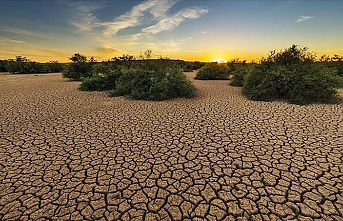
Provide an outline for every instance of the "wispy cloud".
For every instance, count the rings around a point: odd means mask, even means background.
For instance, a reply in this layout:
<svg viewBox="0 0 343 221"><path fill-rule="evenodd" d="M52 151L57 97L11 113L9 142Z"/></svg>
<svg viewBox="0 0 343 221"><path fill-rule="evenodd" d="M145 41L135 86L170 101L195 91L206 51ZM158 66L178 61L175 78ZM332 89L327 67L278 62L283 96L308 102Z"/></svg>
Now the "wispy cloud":
<svg viewBox="0 0 343 221"><path fill-rule="evenodd" d="M164 18L166 14L170 9L173 5L178 2L174 0L149 0L144 2L133 7L130 11L125 13L120 16L115 18L112 22L104 22L99 24L104 26L106 28L103 32L105 36L112 36L117 34L119 30L128 28L138 26L146 22L150 22L152 20L160 19Z"/></svg>
<svg viewBox="0 0 343 221"><path fill-rule="evenodd" d="M315 17L313 16L300 16L296 21L297 23L306 21L311 19Z"/></svg>
<svg viewBox="0 0 343 221"><path fill-rule="evenodd" d="M88 31L95 27L99 21L94 13L94 11L95 11L104 7L104 6L100 4L79 2L67 2L68 6L70 6L70 8L77 9L72 12L74 19L71 23L73 25L78 28L79 31Z"/></svg>
<svg viewBox="0 0 343 221"><path fill-rule="evenodd" d="M166 17L161 20L156 24L146 28L142 29L143 32L152 34L156 34L163 31L172 30L179 26L183 21L193 19L199 18L199 17L208 12L208 10L203 8L197 7L192 7L194 8L190 8L182 10L172 15Z"/></svg>
<svg viewBox="0 0 343 221"><path fill-rule="evenodd" d="M164 39L163 42L156 39L156 34L167 31L172 31L183 23L189 20L193 20L201 17L209 11L207 7L201 7L197 6L191 7L185 7L178 10L172 10L174 5L181 0L146 0L137 4L126 12L110 20L102 20L97 16L98 10L104 7L104 1L99 4L85 2L67 3L73 5L73 9L77 9L72 14L72 21L69 22L80 32L94 39L102 44L100 48L96 48L96 51L102 53L115 53L115 50L129 52L133 50L144 50L143 47L154 50L163 48L162 51L173 51L180 48L179 46L184 43L184 41L169 39ZM121 45L123 48L118 49L116 45ZM191 39L186 37L187 40Z"/></svg>
<svg viewBox="0 0 343 221"><path fill-rule="evenodd" d="M136 33L137 37L141 33L156 34L165 31L172 30L179 26L184 21L198 18L207 13L208 13L208 9L204 7L192 7L183 9L172 14L168 14L169 10L180 0L148 0L135 6L129 11L113 19L113 21L99 21L94 12L95 11L102 8L104 6L90 3L71 3L77 11L75 15L77 19L71 22L80 31L89 31L96 27L102 27L104 36L108 38L115 36L121 30L134 27L142 26L141 32Z"/></svg>

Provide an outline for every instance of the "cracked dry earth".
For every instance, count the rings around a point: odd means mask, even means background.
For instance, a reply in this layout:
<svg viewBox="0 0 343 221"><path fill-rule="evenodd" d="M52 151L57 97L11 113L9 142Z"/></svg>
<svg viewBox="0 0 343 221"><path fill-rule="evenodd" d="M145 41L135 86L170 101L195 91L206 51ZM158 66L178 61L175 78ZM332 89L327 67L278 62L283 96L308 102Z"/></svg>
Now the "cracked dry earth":
<svg viewBox="0 0 343 221"><path fill-rule="evenodd" d="M134 101L121 98L111 98L101 92L82 92L77 90L79 83L65 80L60 74L38 75L10 75L0 74L0 220L343 220L343 104L298 106L281 102L253 102L242 96L241 89L229 86L227 81L194 81L199 95L194 99L178 99L160 102ZM190 77L194 77L195 73L186 73Z"/></svg>

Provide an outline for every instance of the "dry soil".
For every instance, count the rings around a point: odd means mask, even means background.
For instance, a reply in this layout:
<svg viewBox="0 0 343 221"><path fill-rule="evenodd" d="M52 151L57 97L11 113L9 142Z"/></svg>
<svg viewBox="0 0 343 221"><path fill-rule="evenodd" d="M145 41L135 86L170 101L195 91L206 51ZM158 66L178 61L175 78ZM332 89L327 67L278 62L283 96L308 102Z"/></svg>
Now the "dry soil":
<svg viewBox="0 0 343 221"><path fill-rule="evenodd" d="M282 102L257 102L248 100L241 94L241 88L230 87L227 81L194 81L199 93L195 99L178 99L160 102L136 101L109 97L103 92L82 92L77 89L79 84L62 78L61 74L21 75L0 74L0 220L343 220L343 104L298 106ZM186 73L191 79L196 73Z"/></svg>

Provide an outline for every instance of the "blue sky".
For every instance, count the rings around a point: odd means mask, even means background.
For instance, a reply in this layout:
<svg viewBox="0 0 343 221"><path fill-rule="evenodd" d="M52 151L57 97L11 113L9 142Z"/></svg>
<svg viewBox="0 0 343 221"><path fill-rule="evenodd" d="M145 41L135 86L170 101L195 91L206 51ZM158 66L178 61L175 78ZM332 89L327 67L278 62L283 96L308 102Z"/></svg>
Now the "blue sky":
<svg viewBox="0 0 343 221"><path fill-rule="evenodd" d="M64 62L74 53L79 53L94 57L98 60L105 60L124 54L138 56L146 50L151 49L154 57L160 56L178 59L208 61L219 59L226 61L235 58L250 60L258 60L272 50L285 48L295 44L308 47L312 51L317 52L318 56L323 54L330 55L336 54L343 55L343 1L315 1L311 0L293 1L287 1L279 0L271 1L193 0L120 0L104 1L38 0L34 1L28 0L0 0L0 59L13 58L17 55L25 56L32 60L43 62L53 60Z"/></svg>

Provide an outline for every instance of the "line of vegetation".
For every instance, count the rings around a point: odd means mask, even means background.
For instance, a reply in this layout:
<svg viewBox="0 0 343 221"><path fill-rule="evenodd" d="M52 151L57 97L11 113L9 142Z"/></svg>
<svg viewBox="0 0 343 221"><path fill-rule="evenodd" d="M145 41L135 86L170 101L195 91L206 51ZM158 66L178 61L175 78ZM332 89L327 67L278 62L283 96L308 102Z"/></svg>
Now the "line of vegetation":
<svg viewBox="0 0 343 221"><path fill-rule="evenodd" d="M244 95L251 100L271 101L279 99L288 101L295 104L328 103L338 101L337 88L343 88L343 57L336 55L332 57L323 55L317 60L314 52L309 52L307 48L294 45L281 51L271 51L267 56L256 63L248 63L244 60L234 59L226 64L194 62L188 62L166 58L151 59L151 50L148 50L137 58L131 55L124 55L120 57L115 57L107 61L98 62L92 57L88 60L86 56L77 53L70 57L70 63L62 64L57 61L51 61L47 63L40 63L31 61L25 57L18 56L14 59L0 60L0 71L14 73L43 73L62 72L64 78L81 81L80 90L91 91L108 91L109 96L125 96L132 99L161 100L179 97L193 97L195 93L195 87L182 72L200 69L194 79L205 80L230 79L230 85L241 87Z"/></svg>
<svg viewBox="0 0 343 221"><path fill-rule="evenodd" d="M7 72L15 74L24 74L45 73L57 73L62 71L63 69L63 64L62 64L57 61L52 61L45 63L41 63L33 61L30 60L25 57L20 56L16 56L16 58L14 59L0 60L0 72Z"/></svg>
<svg viewBox="0 0 343 221"><path fill-rule="evenodd" d="M107 91L109 96L124 96L131 99L148 100L163 100L181 97L190 98L194 96L196 90L193 84L187 78L183 71L192 71L195 69L200 68L203 64L199 62L186 62L178 60L172 60L167 58L151 59L149 55L143 59L137 60L131 55L125 55L113 58L107 61L97 62L92 58L88 60L86 56L76 53L70 59L71 61L62 72L63 77L73 80L81 81L80 90L87 91Z"/></svg>

